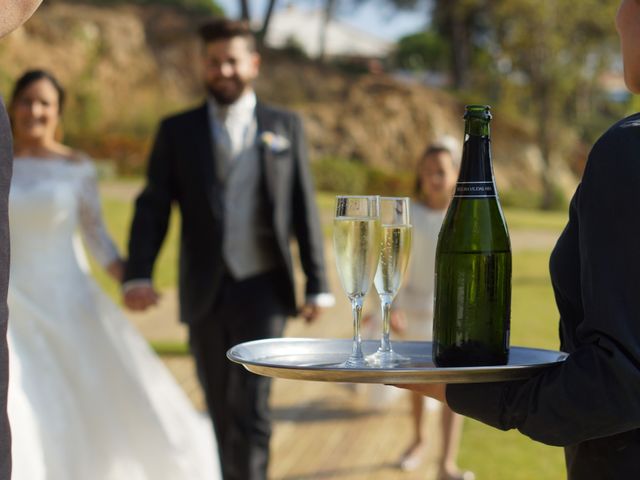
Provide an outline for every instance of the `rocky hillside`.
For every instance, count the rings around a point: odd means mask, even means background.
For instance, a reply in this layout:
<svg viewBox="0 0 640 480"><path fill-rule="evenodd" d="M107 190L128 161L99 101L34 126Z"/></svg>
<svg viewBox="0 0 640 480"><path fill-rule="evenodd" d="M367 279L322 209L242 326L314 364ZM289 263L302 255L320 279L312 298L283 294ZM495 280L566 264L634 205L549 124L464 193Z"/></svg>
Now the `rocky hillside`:
<svg viewBox="0 0 640 480"><path fill-rule="evenodd" d="M64 116L64 128L68 141L99 158L113 159L126 170L142 164L157 120L166 113L185 108L201 101L202 92L198 69L198 46L193 34L202 17L166 7L123 6L106 8L58 2L42 7L27 25L0 43L0 90L9 97L12 81L27 68L40 67L52 70L67 87L70 99ZM389 172L412 169L420 152L429 141L445 133L462 139L462 103L443 91L398 82L386 75L352 75L276 52L267 52L257 90L264 100L294 108L304 116L313 160L328 156L355 160ZM526 125L509 123L494 111L493 131L495 167L500 190L537 191L540 187L541 157ZM565 146L559 146L554 163L554 174L559 184L569 190L575 185L575 176L567 166L581 155L570 138Z"/></svg>

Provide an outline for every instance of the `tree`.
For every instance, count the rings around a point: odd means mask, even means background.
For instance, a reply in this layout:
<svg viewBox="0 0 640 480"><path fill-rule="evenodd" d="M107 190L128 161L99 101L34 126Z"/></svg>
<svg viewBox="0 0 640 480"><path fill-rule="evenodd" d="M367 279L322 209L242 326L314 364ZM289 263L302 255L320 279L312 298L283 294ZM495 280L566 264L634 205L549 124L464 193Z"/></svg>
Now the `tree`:
<svg viewBox="0 0 640 480"><path fill-rule="evenodd" d="M250 20L251 16L249 7L248 0L239 0L240 2L241 19L244 20Z"/></svg>
<svg viewBox="0 0 640 480"><path fill-rule="evenodd" d="M264 40L266 36L272 15L276 2L276 0L270 0L266 8L266 12L263 20L263 24L258 34L258 38L261 44Z"/></svg>
<svg viewBox="0 0 640 480"><path fill-rule="evenodd" d="M320 49L319 58L322 63L326 60L326 50L327 34L329 23L333 20L337 4L337 0L325 0L323 11L323 19L322 24L320 30L320 37L319 41L320 45Z"/></svg>
<svg viewBox="0 0 640 480"><path fill-rule="evenodd" d="M389 4L398 9L415 9L422 3L425 7L425 23L430 17L433 30L439 34L445 41L449 49L450 72L454 88L459 89L466 89L470 84L470 77L472 69L472 61L475 46L484 30L486 5L492 0L430 0L426 2L419 0L372 0ZM370 0L358 0L362 3ZM429 2L432 6L429 12Z"/></svg>
<svg viewBox="0 0 640 480"><path fill-rule="evenodd" d="M555 185L550 174L551 152L556 142L560 124L570 122L576 118L576 101L584 87L594 86L598 79L598 75L611 55L611 41L615 34L611 25L615 4L598 0L582 0L578 2L571 0L495 0L490 11L493 25L494 44L492 49L496 64L508 65L506 80L514 77L523 78L529 95L528 107L535 121L539 146L545 167L542 175L543 191L542 208L552 207Z"/></svg>
<svg viewBox="0 0 640 480"><path fill-rule="evenodd" d="M266 37L274 8L277 0L270 0L267 4L261 26L256 33L256 37L259 45L262 45L265 37ZM247 21L251 21L251 11L249 5L249 0L238 0L240 8L240 18Z"/></svg>
<svg viewBox="0 0 640 480"><path fill-rule="evenodd" d="M481 29L483 14L488 0L433 0L432 17L432 22L437 31L447 40L450 48L451 73L453 85L456 89L469 88L472 56L475 42Z"/></svg>
<svg viewBox="0 0 640 480"><path fill-rule="evenodd" d="M440 35L432 31L426 31L402 37L398 42L395 54L395 62L400 67L409 70L423 70L427 69L441 71L446 70L449 62L449 50L448 45Z"/></svg>

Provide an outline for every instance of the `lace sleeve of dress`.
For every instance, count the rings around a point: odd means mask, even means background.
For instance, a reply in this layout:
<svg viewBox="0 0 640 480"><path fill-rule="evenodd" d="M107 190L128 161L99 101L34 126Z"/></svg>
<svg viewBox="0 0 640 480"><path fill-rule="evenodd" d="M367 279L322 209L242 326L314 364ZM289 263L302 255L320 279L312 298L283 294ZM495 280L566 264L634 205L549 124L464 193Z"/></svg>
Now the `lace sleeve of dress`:
<svg viewBox="0 0 640 480"><path fill-rule="evenodd" d="M90 160L83 160L79 166L82 170L79 189L79 209L78 213L80 230L87 247L96 260L105 268L114 261L120 258L118 251L107 231L102 217L100 200L97 185L97 175L96 170L93 164Z"/></svg>

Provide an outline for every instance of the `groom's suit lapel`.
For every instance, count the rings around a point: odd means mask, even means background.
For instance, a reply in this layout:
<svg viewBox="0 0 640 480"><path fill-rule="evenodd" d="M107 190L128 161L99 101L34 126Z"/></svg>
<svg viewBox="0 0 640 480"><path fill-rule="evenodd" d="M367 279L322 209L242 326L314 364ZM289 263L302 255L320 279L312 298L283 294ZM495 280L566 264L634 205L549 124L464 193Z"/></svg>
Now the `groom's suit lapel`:
<svg viewBox="0 0 640 480"><path fill-rule="evenodd" d="M195 170L197 176L199 171L202 177L192 179L196 182L203 182L206 190L214 217L218 220L222 219L223 207L223 190L216 175L216 159L214 154L215 148L215 139L212 134L212 127L210 123L209 111L206 103L196 110L195 122L192 126L192 146L194 150L194 161L200 163Z"/></svg>
<svg viewBox="0 0 640 480"><path fill-rule="evenodd" d="M214 217L219 220L223 217L223 188L218 179L216 173L215 142L212 132L207 104L206 103L196 111L192 137L195 160L200 163L196 171L202 172L202 178L193 181L204 181L208 194ZM277 135L287 136L284 126L278 120L278 116L258 101L256 108L257 136L256 140L261 167L268 203L276 206L279 193L277 164L279 160L269 147L262 142L262 133L271 132Z"/></svg>
<svg viewBox="0 0 640 480"><path fill-rule="evenodd" d="M280 127L277 121L277 116L270 112L268 108L259 102L256 104L256 115L258 136L257 142L264 178L265 188L267 196L267 200L271 205L275 205L278 193L277 182L276 159L272 151L262 140L265 132L279 133Z"/></svg>

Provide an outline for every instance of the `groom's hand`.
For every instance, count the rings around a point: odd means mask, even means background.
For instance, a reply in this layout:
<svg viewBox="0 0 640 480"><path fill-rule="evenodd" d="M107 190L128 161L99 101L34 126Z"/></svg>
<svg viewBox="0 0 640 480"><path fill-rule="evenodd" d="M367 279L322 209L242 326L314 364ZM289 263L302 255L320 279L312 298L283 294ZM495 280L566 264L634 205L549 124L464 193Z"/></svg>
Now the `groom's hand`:
<svg viewBox="0 0 640 480"><path fill-rule="evenodd" d="M313 321L321 314L324 309L316 304L308 303L301 307L299 311L299 315L304 318L307 323L311 323Z"/></svg>
<svg viewBox="0 0 640 480"><path fill-rule="evenodd" d="M123 295L124 304L130 309L136 311L144 311L149 307L158 304L159 295L151 285L141 285L126 289Z"/></svg>

